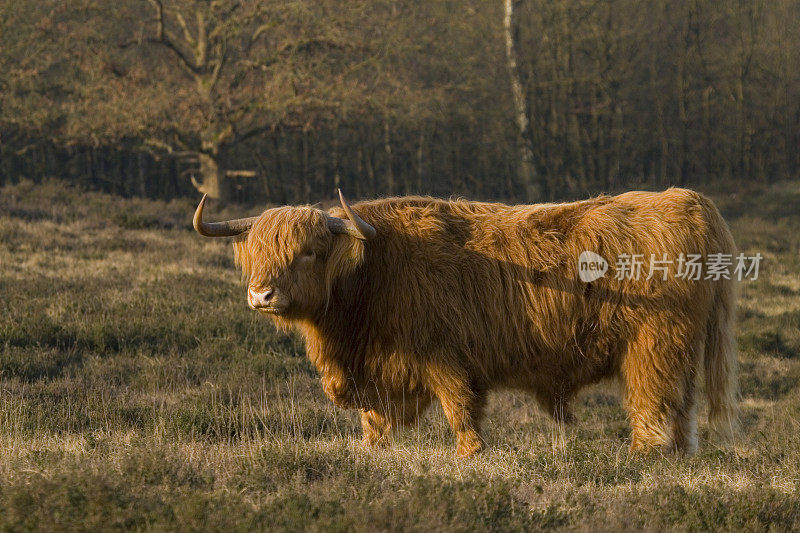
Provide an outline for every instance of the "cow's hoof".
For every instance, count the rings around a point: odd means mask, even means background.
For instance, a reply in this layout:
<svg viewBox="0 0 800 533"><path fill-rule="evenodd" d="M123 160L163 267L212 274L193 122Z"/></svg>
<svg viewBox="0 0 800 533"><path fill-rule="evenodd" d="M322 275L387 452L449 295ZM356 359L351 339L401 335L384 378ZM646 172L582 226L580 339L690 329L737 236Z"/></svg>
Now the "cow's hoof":
<svg viewBox="0 0 800 533"><path fill-rule="evenodd" d="M389 436L385 434L381 435L373 433L374 434L366 434L362 437L361 444L364 448L384 448L389 446L390 442Z"/></svg>
<svg viewBox="0 0 800 533"><path fill-rule="evenodd" d="M457 439L457 456L460 458L470 457L480 451L484 448L484 444L481 438L476 434L471 435L459 435Z"/></svg>

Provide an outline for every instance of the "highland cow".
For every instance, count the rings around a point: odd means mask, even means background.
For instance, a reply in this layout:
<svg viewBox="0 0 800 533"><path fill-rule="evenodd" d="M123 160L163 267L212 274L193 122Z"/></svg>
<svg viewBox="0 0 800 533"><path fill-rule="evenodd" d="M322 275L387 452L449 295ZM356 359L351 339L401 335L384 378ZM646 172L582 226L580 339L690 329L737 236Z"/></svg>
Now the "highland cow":
<svg viewBox="0 0 800 533"><path fill-rule="evenodd" d="M632 449L655 447L692 452L696 447L696 378L703 364L711 427L720 433L731 435L736 417L736 354L731 335L735 304L732 280L682 279L674 262L655 275L619 276L618 256L669 257L735 253L735 244L719 212L708 199L693 191L673 188L661 193L632 192L571 203L508 206L502 204L414 197L387 198L348 205L340 193L342 207L326 212L313 207L283 207L267 210L257 217L214 223L203 222L204 197L195 212L194 228L205 236L235 236L235 258L248 282L248 305L273 319L279 327L299 329L305 339L308 356L321 375L324 391L338 407L361 409L365 444L387 443L390 427L412 423L436 397L456 435L458 455L467 456L483 448L479 429L488 393L496 389L518 389L531 392L543 409L560 421L570 418L569 402L581 388L605 378L618 378L632 428ZM578 275L578 257L586 250L610 262L606 275L585 283Z"/></svg>

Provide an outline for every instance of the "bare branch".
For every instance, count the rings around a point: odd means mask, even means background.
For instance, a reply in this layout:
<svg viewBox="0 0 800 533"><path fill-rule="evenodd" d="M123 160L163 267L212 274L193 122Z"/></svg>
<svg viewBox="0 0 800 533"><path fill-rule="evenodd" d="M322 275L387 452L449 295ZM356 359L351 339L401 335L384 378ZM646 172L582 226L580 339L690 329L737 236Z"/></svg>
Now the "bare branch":
<svg viewBox="0 0 800 533"><path fill-rule="evenodd" d="M153 5L156 10L157 34L156 38L160 41L163 41L164 37L164 28L163 7L163 3L159 0L148 0L151 5Z"/></svg>
<svg viewBox="0 0 800 533"><path fill-rule="evenodd" d="M205 67L208 59L208 45L209 47L207 32L204 15L202 10L198 9L196 13L197 27L197 34L196 51L195 53L197 65L201 67Z"/></svg>
<svg viewBox="0 0 800 533"><path fill-rule="evenodd" d="M157 39L146 39L145 42L162 45L175 54L183 65L194 74L198 74L202 72L184 53L172 40L166 39L161 40Z"/></svg>
<svg viewBox="0 0 800 533"><path fill-rule="evenodd" d="M195 151L176 151L172 153L173 157L184 160L197 160L199 157L199 153Z"/></svg>
<svg viewBox="0 0 800 533"><path fill-rule="evenodd" d="M164 142L159 139L153 138L152 137L144 140L144 144L148 146L166 151L168 154L172 154L174 150L173 146L170 145Z"/></svg>
<svg viewBox="0 0 800 533"><path fill-rule="evenodd" d="M214 66L209 80L208 81L208 91L212 90L217 83L226 60L226 49L224 41L215 46L215 50L218 58L214 62Z"/></svg>
<svg viewBox="0 0 800 533"><path fill-rule="evenodd" d="M272 130L274 127L273 123L269 125L263 125L254 127L242 133L238 133L233 139L230 144L233 145L238 144L248 139L256 136L260 134Z"/></svg>
<svg viewBox="0 0 800 533"><path fill-rule="evenodd" d="M184 36L185 41L192 47L196 47L197 43L196 39L192 36L191 32L183 16L180 12L175 13L175 17L182 29Z"/></svg>
<svg viewBox="0 0 800 533"><path fill-rule="evenodd" d="M268 31L277 26L277 20L273 20L261 25L254 31L252 35L248 46L250 47L264 34Z"/></svg>
<svg viewBox="0 0 800 533"><path fill-rule="evenodd" d="M161 0L148 0L151 5L156 9L156 22L157 24L156 37L146 39L145 42L155 44L159 44L165 47L178 57L181 63L194 74L198 74L200 70L196 64L190 60L177 44L173 35L165 28L164 17L164 9Z"/></svg>
<svg viewBox="0 0 800 533"><path fill-rule="evenodd" d="M257 172L253 170L225 170L225 176L231 178L253 178L257 176Z"/></svg>

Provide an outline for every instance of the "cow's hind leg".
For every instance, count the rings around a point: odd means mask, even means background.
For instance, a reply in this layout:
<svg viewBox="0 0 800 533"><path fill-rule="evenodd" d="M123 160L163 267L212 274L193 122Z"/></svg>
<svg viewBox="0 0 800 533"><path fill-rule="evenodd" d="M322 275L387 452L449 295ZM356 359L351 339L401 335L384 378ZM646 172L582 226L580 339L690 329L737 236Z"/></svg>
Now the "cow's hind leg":
<svg viewBox="0 0 800 533"><path fill-rule="evenodd" d="M689 349L688 354L689 358L686 365L679 374L676 385L682 396L681 400L672 413L672 429L671 433L672 441L671 445L677 451L693 453L697 450L697 430L696 373L701 361L704 348L703 342L696 342Z"/></svg>
<svg viewBox="0 0 800 533"><path fill-rule="evenodd" d="M696 414L697 410L696 403L695 381L693 375L687 375L682 386L683 395L682 402L676 408L672 414L671 426L671 449L681 452L694 453L697 448L697 423Z"/></svg>
<svg viewBox="0 0 800 533"><path fill-rule="evenodd" d="M563 391L555 392L548 389L536 388L531 390L541 409L552 417L556 424L568 424L574 422L574 416L571 409L570 402L572 395L571 391L568 393Z"/></svg>
<svg viewBox="0 0 800 533"><path fill-rule="evenodd" d="M696 358L695 347L684 342L689 332L677 325L668 326L661 324L657 326L644 325L634 341L629 346L623 362L626 407L629 413L632 427L632 437L631 450L644 450L650 448L660 448L665 451L678 450L692 452L695 446L696 420L694 416L695 406L694 375L696 368Z"/></svg>
<svg viewBox="0 0 800 533"><path fill-rule="evenodd" d="M415 423L428 407L432 401L432 397L428 393L414 394L407 393L395 404L396 406L392 413L393 422L395 426L409 426Z"/></svg>

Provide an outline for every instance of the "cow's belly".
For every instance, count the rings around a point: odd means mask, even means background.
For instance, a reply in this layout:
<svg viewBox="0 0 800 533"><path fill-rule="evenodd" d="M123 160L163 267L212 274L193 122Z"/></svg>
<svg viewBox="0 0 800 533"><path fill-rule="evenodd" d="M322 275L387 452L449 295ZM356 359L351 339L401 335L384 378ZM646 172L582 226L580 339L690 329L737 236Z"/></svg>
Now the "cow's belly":
<svg viewBox="0 0 800 533"><path fill-rule="evenodd" d="M562 391L566 394L570 394L582 387L617 375L622 351L623 343L605 342L595 339L590 342L585 342L580 346L565 344L564 348L557 350L540 350L535 353L515 353L506 358L507 362L500 368L496 369L490 388L499 387L538 391Z"/></svg>

